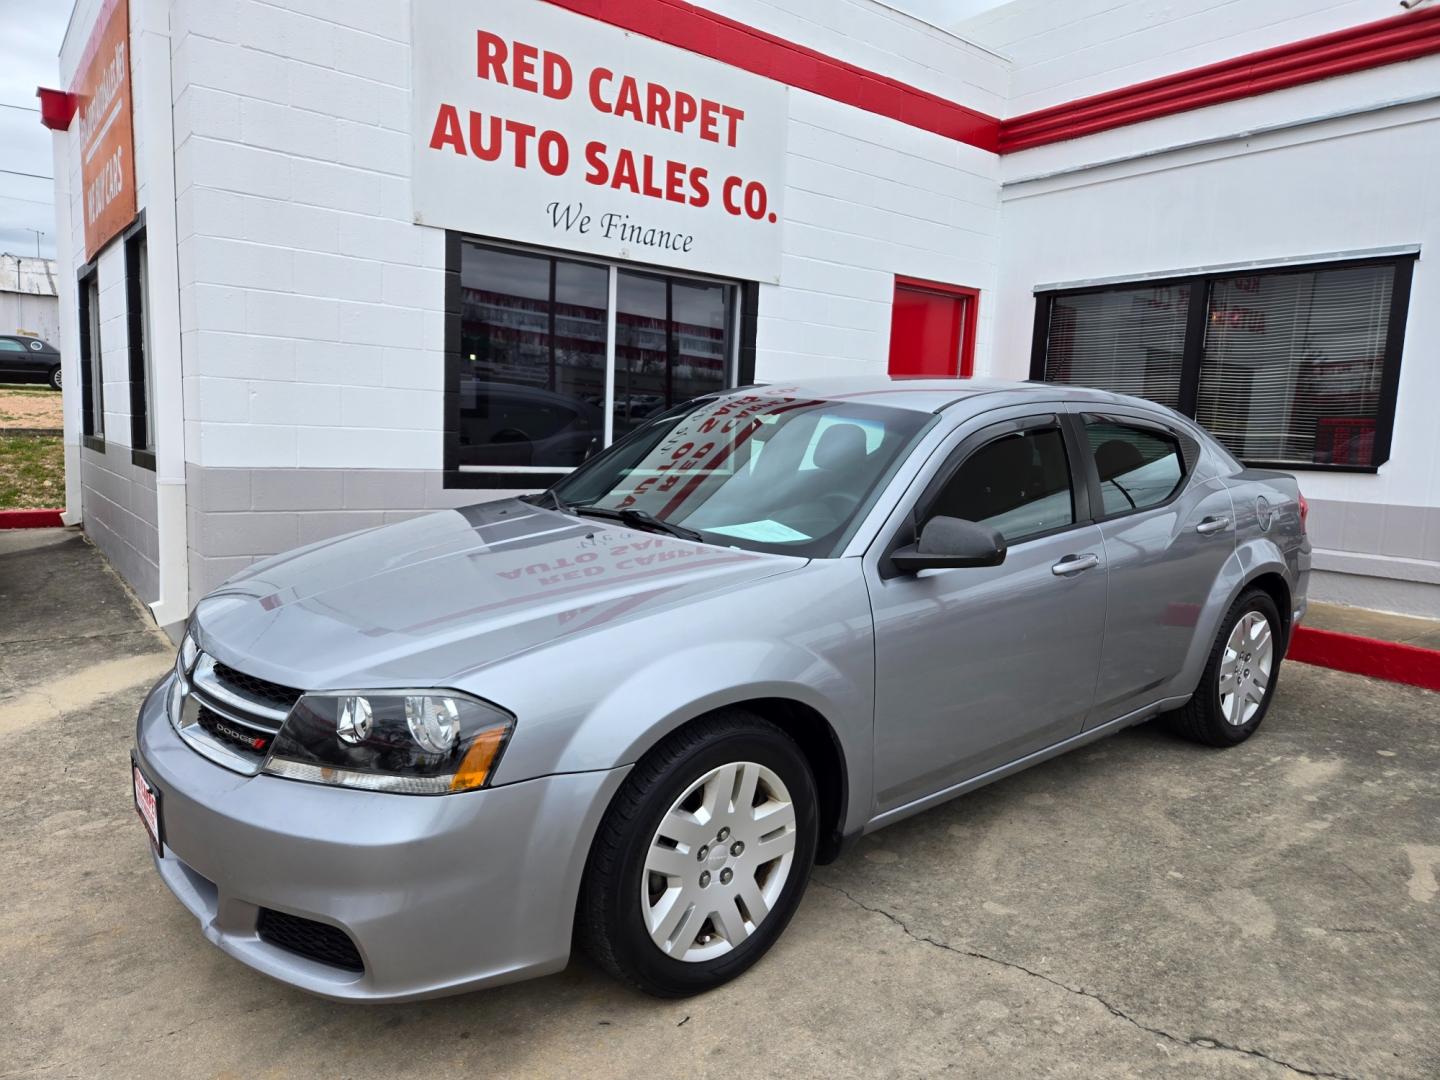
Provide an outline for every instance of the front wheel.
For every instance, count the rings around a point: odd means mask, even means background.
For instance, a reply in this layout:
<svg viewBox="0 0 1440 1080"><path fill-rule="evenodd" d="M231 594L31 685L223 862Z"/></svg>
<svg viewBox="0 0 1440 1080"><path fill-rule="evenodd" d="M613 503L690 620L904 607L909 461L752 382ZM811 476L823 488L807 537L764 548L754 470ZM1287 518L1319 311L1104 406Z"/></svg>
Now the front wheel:
<svg viewBox="0 0 1440 1080"><path fill-rule="evenodd" d="M1240 596L1223 618L1200 683L1189 703L1167 717L1171 726L1179 734L1205 744L1218 747L1233 746L1249 738L1260 725L1273 698L1281 660L1281 620L1274 602L1268 594L1255 588Z"/></svg>
<svg viewBox="0 0 1440 1080"><path fill-rule="evenodd" d="M796 743L776 726L745 710L729 709L693 723L661 743L640 762L615 797L598 830L587 865L577 915L577 931L586 950L613 975L655 996L682 997L712 989L744 972L776 941L798 906L814 860L817 832L815 785L807 761Z"/></svg>
<svg viewBox="0 0 1440 1080"><path fill-rule="evenodd" d="M63 386L62 371L61 367L57 366L50 370L47 381L50 386L56 391L62 390Z"/></svg>

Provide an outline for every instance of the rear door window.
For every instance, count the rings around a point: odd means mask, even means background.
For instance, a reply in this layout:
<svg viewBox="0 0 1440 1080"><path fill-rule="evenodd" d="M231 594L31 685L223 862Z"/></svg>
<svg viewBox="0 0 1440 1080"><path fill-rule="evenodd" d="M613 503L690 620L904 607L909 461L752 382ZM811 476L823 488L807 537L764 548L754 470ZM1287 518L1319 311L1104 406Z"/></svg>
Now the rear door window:
<svg viewBox="0 0 1440 1080"><path fill-rule="evenodd" d="M1084 421L1085 432L1099 478L1105 517L1115 516L1149 508L1167 502L1183 483L1185 470L1180 445L1175 437L1156 429L1124 424L1111 418L1087 416Z"/></svg>

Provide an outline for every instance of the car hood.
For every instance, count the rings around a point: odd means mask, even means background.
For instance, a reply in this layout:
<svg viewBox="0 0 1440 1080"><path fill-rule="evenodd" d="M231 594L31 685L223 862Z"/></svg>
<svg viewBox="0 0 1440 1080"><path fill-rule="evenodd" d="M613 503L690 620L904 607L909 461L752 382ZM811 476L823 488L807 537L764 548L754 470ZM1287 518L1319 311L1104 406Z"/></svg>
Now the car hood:
<svg viewBox="0 0 1440 1080"><path fill-rule="evenodd" d="M805 559L690 542L590 518L578 518L510 499L434 514L316 544L259 563L226 582L197 605L192 622L204 649L246 673L303 689L454 685L468 672L520 652L638 618L696 597L802 566Z"/></svg>

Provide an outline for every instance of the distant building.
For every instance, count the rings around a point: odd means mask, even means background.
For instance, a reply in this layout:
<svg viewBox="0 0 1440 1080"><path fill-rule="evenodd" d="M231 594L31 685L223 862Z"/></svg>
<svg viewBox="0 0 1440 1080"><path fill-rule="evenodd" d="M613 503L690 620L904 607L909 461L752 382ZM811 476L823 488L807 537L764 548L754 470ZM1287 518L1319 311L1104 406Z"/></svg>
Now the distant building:
<svg viewBox="0 0 1440 1080"><path fill-rule="evenodd" d="M41 338L59 347L60 332L55 260L0 253L0 334L21 334Z"/></svg>

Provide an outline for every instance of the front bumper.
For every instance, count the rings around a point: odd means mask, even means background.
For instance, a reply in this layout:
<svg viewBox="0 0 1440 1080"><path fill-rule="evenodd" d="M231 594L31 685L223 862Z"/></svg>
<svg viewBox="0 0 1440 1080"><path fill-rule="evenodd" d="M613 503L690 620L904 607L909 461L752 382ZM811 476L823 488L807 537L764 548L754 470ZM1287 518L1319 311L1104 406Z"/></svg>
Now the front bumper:
<svg viewBox="0 0 1440 1080"><path fill-rule="evenodd" d="M406 796L335 788L266 776L245 777L212 764L181 741L165 713L169 675L145 699L137 725L137 756L141 769L160 792L165 844L154 860L163 880L200 922L204 935L229 954L264 973L311 992L337 1000L380 1002L435 996L559 971L568 961L575 900L593 832L628 768L550 776L474 792L440 796ZM353 941L365 964L359 973L321 963L261 940L256 927L261 907L340 927Z"/></svg>

